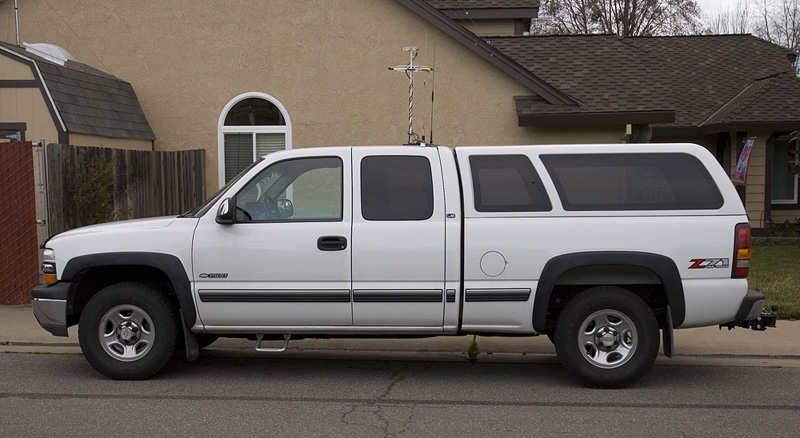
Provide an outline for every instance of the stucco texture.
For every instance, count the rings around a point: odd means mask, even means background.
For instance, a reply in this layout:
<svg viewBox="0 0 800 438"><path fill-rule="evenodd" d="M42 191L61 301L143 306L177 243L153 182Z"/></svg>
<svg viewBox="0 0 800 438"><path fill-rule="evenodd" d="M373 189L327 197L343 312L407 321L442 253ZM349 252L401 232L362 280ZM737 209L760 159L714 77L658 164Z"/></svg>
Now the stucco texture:
<svg viewBox="0 0 800 438"><path fill-rule="evenodd" d="M245 92L264 92L281 102L291 119L293 148L333 145L401 144L407 140L408 106L408 81L404 73L389 71L387 67L408 63L408 55L400 48L413 44L421 50L416 62L436 68L434 73L417 73L414 91L414 131L421 135L424 126L428 139L431 132L431 94L435 87L433 134L435 143L448 145L521 144L581 142L620 142L625 126L601 127L592 130L518 128L513 96L534 93L394 0L350 0L346 1L278 0L268 1L239 0L223 2L174 0L169 2L153 1L27 0L19 9L22 40L32 42L49 42L65 48L80 61L130 82L156 135L155 150L207 149L207 194L217 188L217 129L222 109L233 98ZM0 22L13 22L13 5L0 2ZM13 41L13 29L5 29L0 38Z"/></svg>

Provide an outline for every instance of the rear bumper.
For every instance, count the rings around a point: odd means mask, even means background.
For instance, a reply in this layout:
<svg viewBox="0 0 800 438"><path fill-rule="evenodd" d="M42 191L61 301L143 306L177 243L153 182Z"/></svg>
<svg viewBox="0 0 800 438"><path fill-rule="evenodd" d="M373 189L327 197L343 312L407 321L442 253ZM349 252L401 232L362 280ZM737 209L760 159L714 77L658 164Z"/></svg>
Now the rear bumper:
<svg viewBox="0 0 800 438"><path fill-rule="evenodd" d="M758 291L748 290L741 304L735 320L727 325L730 328L734 326L738 326L755 330L761 331L765 330L769 327L776 327L776 323L778 318L777 306L773 306L773 312L771 313L764 311L765 296Z"/></svg>
<svg viewBox="0 0 800 438"><path fill-rule="evenodd" d="M765 301L765 296L758 291L748 290L746 295L743 300L734 322L738 324L745 321L750 321L756 319L761 313L764 307Z"/></svg>
<svg viewBox="0 0 800 438"><path fill-rule="evenodd" d="M68 337L67 322L67 303L69 294L70 282L59 282L51 285L38 286L32 290L32 305L34 315L41 326L46 330L56 336Z"/></svg>

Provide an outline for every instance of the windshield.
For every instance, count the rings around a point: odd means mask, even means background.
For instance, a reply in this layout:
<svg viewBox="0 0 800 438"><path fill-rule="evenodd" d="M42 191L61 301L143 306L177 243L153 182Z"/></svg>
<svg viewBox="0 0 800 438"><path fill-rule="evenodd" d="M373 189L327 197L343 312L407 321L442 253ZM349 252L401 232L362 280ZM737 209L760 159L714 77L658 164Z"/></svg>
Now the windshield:
<svg viewBox="0 0 800 438"><path fill-rule="evenodd" d="M198 218L204 215L211 207L215 203L216 203L229 188L243 177L246 173L263 160L263 157L250 165L229 181L212 196L202 204L180 215L179 217L193 217Z"/></svg>

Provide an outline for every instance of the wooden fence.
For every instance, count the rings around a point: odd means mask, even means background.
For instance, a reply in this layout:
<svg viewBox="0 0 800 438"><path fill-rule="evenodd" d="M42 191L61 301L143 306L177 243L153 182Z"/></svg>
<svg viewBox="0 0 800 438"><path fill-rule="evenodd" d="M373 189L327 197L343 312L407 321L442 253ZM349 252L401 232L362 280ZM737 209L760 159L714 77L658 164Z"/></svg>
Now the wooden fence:
<svg viewBox="0 0 800 438"><path fill-rule="evenodd" d="M86 225L117 220L180 214L202 203L204 199L205 175L205 152L201 150L175 151L143 151L51 144L47 146L46 162L48 203L48 222L51 235Z"/></svg>

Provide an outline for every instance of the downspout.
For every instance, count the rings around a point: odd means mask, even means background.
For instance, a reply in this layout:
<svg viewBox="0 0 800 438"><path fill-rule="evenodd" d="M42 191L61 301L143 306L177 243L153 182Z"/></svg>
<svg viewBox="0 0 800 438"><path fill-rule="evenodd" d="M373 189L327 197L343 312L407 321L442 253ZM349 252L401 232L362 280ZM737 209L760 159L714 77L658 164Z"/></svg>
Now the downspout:
<svg viewBox="0 0 800 438"><path fill-rule="evenodd" d="M628 143L650 143L652 138L652 127L648 124L633 124L627 126L630 126L630 135L627 140Z"/></svg>

